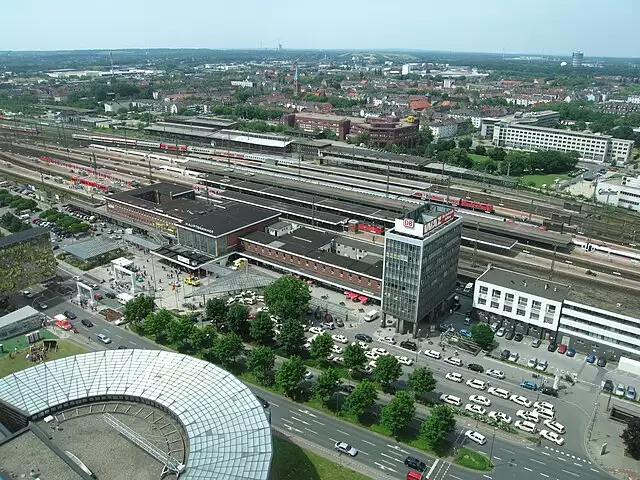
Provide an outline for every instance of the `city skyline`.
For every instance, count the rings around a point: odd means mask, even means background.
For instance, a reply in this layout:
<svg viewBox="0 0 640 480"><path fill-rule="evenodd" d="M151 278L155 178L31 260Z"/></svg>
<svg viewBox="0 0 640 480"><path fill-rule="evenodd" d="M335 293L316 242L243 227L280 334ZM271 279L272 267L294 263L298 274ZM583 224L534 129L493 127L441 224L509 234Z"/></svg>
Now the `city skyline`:
<svg viewBox="0 0 640 480"><path fill-rule="evenodd" d="M532 11L529 4L514 4L505 0L489 0L480 4L471 0L457 1L455 10L448 5L439 3L414 5L409 9L393 10L380 1L341 3L331 0L323 4L324 12L289 0L284 0L265 8L256 0L247 0L241 4L224 5L223 9L200 0L181 2L179 12L174 2L158 0L151 10L147 5L115 0L109 3L110 10L90 11L78 0L67 0L53 4L34 0L30 2L11 2L3 7L5 18L11 18L0 33L0 46L4 51L175 48L238 49L277 48L279 44L288 49L446 51L560 56L570 58L573 51L583 51L586 57L640 57L640 52L633 40L633 13L640 8L631 0L614 0L605 6L617 15L616 22L602 22L602 16L592 13L602 9L603 3L595 0L538 1Z"/></svg>

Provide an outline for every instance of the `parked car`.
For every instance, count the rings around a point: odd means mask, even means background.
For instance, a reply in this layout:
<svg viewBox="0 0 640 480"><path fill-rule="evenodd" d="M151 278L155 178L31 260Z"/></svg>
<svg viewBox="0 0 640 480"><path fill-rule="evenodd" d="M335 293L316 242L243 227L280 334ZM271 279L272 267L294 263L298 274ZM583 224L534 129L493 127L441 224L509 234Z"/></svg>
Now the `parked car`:
<svg viewBox="0 0 640 480"><path fill-rule="evenodd" d="M468 369L473 371L476 372L482 373L484 372L484 368L482 365L474 363L470 363L467 367Z"/></svg>
<svg viewBox="0 0 640 480"><path fill-rule="evenodd" d="M566 352L568 348L569 347L565 344L560 344L558 348L557 353L562 354L564 355Z"/></svg>
<svg viewBox="0 0 640 480"><path fill-rule="evenodd" d="M555 352L557 348L557 345L554 343L550 343L547 348L548 351L551 352Z"/></svg>
<svg viewBox="0 0 640 480"><path fill-rule="evenodd" d="M107 292L106 291L105 296L110 299L115 299L116 297L117 296L113 293L111 292Z"/></svg>
<svg viewBox="0 0 640 480"><path fill-rule="evenodd" d="M462 360L457 357L448 357L444 359L444 362L448 363L448 364L460 367L464 366Z"/></svg>
<svg viewBox="0 0 640 480"><path fill-rule="evenodd" d="M417 351L417 344L414 342L409 340L405 340L400 343L400 347L413 351Z"/></svg>
<svg viewBox="0 0 640 480"><path fill-rule="evenodd" d="M595 363L596 359L595 355L591 354L588 354L585 359L586 362L591 364Z"/></svg>
<svg viewBox="0 0 640 480"><path fill-rule="evenodd" d="M460 329L459 332L460 335L467 338L471 338L472 336L472 332L466 329Z"/></svg>
<svg viewBox="0 0 640 480"><path fill-rule="evenodd" d="M633 400L637 399L636 398L636 390L634 386L627 386L626 393L626 398Z"/></svg>
<svg viewBox="0 0 640 480"><path fill-rule="evenodd" d="M531 344L532 347L534 348L538 348L541 344L542 343L540 339L534 339Z"/></svg>
<svg viewBox="0 0 640 480"><path fill-rule="evenodd" d="M533 391L537 391L538 387L537 383L532 381L530 381L524 380L520 382L520 386L526 389L532 390Z"/></svg>
<svg viewBox="0 0 640 480"><path fill-rule="evenodd" d="M558 391L555 389L551 387L544 387L540 390L543 394L555 397L558 397Z"/></svg>
<svg viewBox="0 0 640 480"><path fill-rule="evenodd" d="M597 366L601 367L605 367L607 362L605 357L598 357L597 362L596 361Z"/></svg>
<svg viewBox="0 0 640 480"><path fill-rule="evenodd" d="M506 360L510 357L511 353L510 350L506 349L505 349L501 352L500 357L505 360Z"/></svg>
<svg viewBox="0 0 640 480"><path fill-rule="evenodd" d="M504 379L505 378L505 374L501 371L496 369L490 369L486 371L486 375L496 378L500 379Z"/></svg>
<svg viewBox="0 0 640 480"><path fill-rule="evenodd" d="M522 333L516 333L514 337L514 341L516 342L520 342L522 341L524 337Z"/></svg>
<svg viewBox="0 0 640 480"><path fill-rule="evenodd" d="M495 334L498 337L503 337L505 335L506 331L507 330L503 327L500 327Z"/></svg>
<svg viewBox="0 0 640 480"><path fill-rule="evenodd" d="M359 333L355 334L355 339L360 341L367 342L369 343L373 341L372 337L366 334L362 333Z"/></svg>
<svg viewBox="0 0 640 480"><path fill-rule="evenodd" d="M510 340L514 339L515 334L513 330L509 330L505 335L505 337L504 337L506 340Z"/></svg>

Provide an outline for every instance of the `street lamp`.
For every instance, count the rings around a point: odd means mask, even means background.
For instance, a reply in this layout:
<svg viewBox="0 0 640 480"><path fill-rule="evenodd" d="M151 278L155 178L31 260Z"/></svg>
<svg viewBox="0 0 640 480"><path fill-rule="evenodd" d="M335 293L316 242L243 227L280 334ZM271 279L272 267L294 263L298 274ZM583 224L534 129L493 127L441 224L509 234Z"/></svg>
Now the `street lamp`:
<svg viewBox="0 0 640 480"><path fill-rule="evenodd" d="M494 427L494 429L492 437L492 441L490 451L490 457L489 455L490 462L493 457L493 450L494 446L495 438L498 428L496 427Z"/></svg>
<svg viewBox="0 0 640 480"><path fill-rule="evenodd" d="M418 328L417 335L417 342L415 356L415 360L413 361L417 362L418 356L418 354L420 350L420 338L421 328Z"/></svg>
<svg viewBox="0 0 640 480"><path fill-rule="evenodd" d="M207 360L209 361L210 360L211 352L211 337L209 333L207 333L206 336L208 348Z"/></svg>

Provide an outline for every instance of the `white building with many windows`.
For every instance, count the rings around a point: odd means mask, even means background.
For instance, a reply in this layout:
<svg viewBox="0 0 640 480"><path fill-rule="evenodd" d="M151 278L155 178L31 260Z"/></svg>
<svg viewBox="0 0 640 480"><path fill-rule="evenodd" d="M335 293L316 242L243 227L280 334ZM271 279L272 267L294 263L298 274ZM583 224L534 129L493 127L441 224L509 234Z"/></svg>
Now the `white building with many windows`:
<svg viewBox="0 0 640 480"><path fill-rule="evenodd" d="M636 177L626 177L609 179L605 178L598 181L595 191L596 201L601 202L636 211L640 211L640 176Z"/></svg>
<svg viewBox="0 0 640 480"><path fill-rule="evenodd" d="M569 286L494 267L490 267L476 280L474 288L473 306L477 309L479 317L491 323L497 322L508 330L539 338L546 338L555 336L559 323L563 300L569 288Z"/></svg>
<svg viewBox="0 0 640 480"><path fill-rule="evenodd" d="M616 161L622 163L630 161L634 142L630 140L619 139L609 136L563 130L516 123L500 122L493 127L493 145L497 147L534 151L543 151L550 150L566 152L577 151L583 160L599 163Z"/></svg>

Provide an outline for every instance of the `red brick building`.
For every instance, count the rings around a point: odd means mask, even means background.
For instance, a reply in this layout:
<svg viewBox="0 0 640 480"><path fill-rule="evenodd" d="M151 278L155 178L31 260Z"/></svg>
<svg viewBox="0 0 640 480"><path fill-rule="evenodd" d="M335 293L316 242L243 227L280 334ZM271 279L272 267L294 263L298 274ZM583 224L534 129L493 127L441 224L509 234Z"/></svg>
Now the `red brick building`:
<svg viewBox="0 0 640 480"><path fill-rule="evenodd" d="M362 133L368 133L370 136L370 145L378 147L382 147L390 143L401 144L411 147L415 145L419 136L419 119L415 118L413 122L404 121L394 118L374 118L372 117L363 122L352 123L350 133L352 135L358 135Z"/></svg>
<svg viewBox="0 0 640 480"><path fill-rule="evenodd" d="M340 116L306 112L294 113L286 114L283 118L283 123L291 127L296 128L302 131L309 132L330 130L338 136L342 141L349 134L351 122L348 118Z"/></svg>

